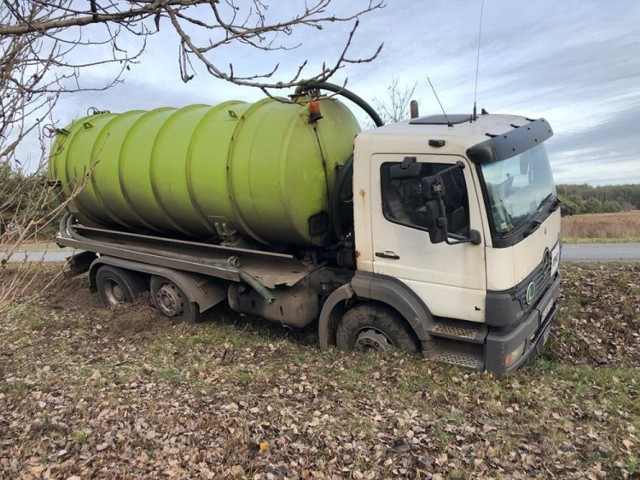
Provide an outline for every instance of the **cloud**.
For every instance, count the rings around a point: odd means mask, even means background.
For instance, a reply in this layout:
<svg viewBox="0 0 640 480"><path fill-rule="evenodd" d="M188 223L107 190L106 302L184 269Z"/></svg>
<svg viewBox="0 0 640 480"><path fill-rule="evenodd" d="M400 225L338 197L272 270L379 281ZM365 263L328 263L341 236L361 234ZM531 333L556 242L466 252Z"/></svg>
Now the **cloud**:
<svg viewBox="0 0 640 480"><path fill-rule="evenodd" d="M602 2L594 1L576 1L502 2L487 0L485 4L479 67L478 103L492 112L515 113L548 119L557 133L549 142L553 168L559 181L601 183L640 182L640 168L636 167L640 146L640 136L636 133L640 119L640 59L635 20L640 17L640 3L631 1ZM431 78L447 111L470 111L473 97L479 13L477 2L431 2L428 9L421 9L414 3L410 9L407 2L394 2L389 5L388 19L403 29L389 27L393 33L391 42L385 43L387 66L382 72L400 74L410 84L417 79L422 113L440 110L424 80L427 75ZM366 81L367 73L360 70L357 75ZM398 65L395 70L388 65Z"/></svg>
<svg viewBox="0 0 640 480"><path fill-rule="evenodd" d="M483 17L478 86L478 104L491 112L516 113L549 119L556 134L549 142L553 168L559 181L598 183L640 182L640 168L635 167L640 149L640 136L636 133L640 115L640 47L636 31L640 10L640 2L629 0L602 2L598 0L540 0L536 2L510 2L486 0ZM374 63L346 66L334 79L338 84L348 78L350 88L367 100L384 96L384 88L395 76L406 85L417 83L416 95L423 114L440 112L427 80L430 76L448 113L471 112L474 95L480 2L472 0L418 2L411 0L391 0L385 8L363 16L349 56L355 58L369 56L382 41L385 47ZM150 39L147 52L125 77L125 83L107 92L78 94L63 100L58 115L66 121L83 114L90 105L119 111L201 103L213 104L230 99L254 101L262 96L257 90L236 87L208 76L199 68L199 75L186 85L180 81L177 64L177 42L168 25L161 25L161 35ZM226 67L232 61L236 72L251 73L266 71L280 63L281 78L287 79L304 59L309 61L309 72L337 57L353 25L336 23L323 30L303 28L282 39L289 45L303 44L299 49L277 51L272 54L244 47L230 46L213 53L215 60ZM291 9L289 2L272 2L270 13L277 19ZM337 12L356 8L357 1L334 0L333 7ZM110 71L93 71L91 81L108 78Z"/></svg>

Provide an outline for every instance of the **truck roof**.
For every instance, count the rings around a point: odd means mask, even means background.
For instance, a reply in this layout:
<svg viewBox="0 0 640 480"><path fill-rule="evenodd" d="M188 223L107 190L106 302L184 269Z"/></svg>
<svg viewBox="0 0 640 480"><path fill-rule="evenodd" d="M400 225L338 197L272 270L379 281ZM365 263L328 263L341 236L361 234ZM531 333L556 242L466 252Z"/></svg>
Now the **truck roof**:
<svg viewBox="0 0 640 480"><path fill-rule="evenodd" d="M379 153L388 152L406 152L410 150L416 153L422 152L443 153L464 152L470 147L525 125L533 121L529 118L516 115L494 114L481 114L475 121L471 121L471 115L447 115L452 125L448 126L447 121L443 115L427 116L387 125L368 131L360 133L356 139L356 144L361 147L368 143L371 148L375 143L375 151ZM438 146L437 141L444 141L444 145Z"/></svg>

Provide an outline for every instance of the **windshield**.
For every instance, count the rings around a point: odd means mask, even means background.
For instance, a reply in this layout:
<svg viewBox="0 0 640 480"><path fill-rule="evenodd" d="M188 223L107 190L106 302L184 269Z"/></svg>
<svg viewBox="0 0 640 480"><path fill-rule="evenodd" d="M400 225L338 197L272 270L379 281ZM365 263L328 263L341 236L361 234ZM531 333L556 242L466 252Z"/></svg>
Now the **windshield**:
<svg viewBox="0 0 640 480"><path fill-rule="evenodd" d="M546 150L542 143L518 155L497 162L482 164L481 169L482 174L488 196L488 202L493 220L494 235L503 236L527 224L543 205L548 198L555 197L555 188Z"/></svg>

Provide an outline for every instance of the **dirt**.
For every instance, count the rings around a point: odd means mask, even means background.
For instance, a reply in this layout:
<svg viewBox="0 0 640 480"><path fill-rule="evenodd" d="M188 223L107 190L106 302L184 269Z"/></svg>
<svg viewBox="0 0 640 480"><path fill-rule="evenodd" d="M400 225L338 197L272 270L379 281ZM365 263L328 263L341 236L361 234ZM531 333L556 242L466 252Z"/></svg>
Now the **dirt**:
<svg viewBox="0 0 640 480"><path fill-rule="evenodd" d="M96 323L101 325L99 332L100 337L107 337L115 341L123 337L137 337L151 339L168 331L175 325L154 308L147 292L143 294L132 304L108 308L103 305L98 295L90 291L88 277L86 275L73 278L62 278L44 292L36 302L46 308L53 309L69 315L80 313L91 318L95 319Z"/></svg>

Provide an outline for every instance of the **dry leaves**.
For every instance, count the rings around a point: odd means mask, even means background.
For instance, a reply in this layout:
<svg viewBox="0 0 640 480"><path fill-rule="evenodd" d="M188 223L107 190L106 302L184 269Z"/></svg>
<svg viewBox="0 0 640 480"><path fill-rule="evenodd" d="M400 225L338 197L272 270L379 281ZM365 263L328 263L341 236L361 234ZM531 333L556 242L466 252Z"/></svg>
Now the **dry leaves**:
<svg viewBox="0 0 640 480"><path fill-rule="evenodd" d="M629 344L639 319L607 295L596 278L621 286L618 292L636 300L632 277L637 279L637 267L565 267L565 300L548 357L514 376L501 378L427 363L419 357L395 353L384 355L347 355L317 350L313 331L293 332L254 320L240 319L220 309L207 324L173 326L143 304L115 312L103 309L79 279L45 295L41 303L0 321L0 476L7 478L247 478L251 479L506 478L636 478L638 470L640 376Z"/></svg>
<svg viewBox="0 0 640 480"><path fill-rule="evenodd" d="M545 356L564 364L601 366L640 367L640 263L631 264L607 264L565 265L562 271L563 277L560 301L560 321L553 327L553 331Z"/></svg>

